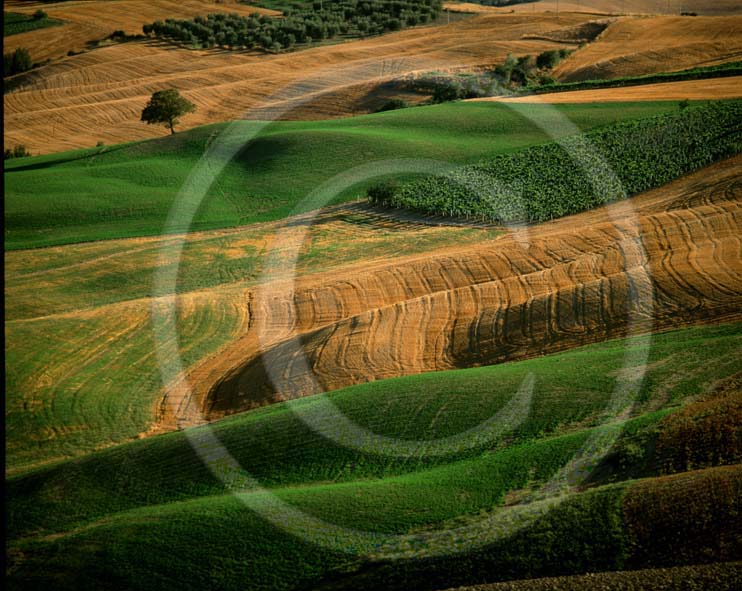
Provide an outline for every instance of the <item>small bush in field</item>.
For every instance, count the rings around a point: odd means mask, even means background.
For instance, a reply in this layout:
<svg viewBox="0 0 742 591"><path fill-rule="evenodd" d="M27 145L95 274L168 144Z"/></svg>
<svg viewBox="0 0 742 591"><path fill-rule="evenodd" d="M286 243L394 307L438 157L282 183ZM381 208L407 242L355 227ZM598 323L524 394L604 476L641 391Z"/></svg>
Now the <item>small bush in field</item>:
<svg viewBox="0 0 742 591"><path fill-rule="evenodd" d="M372 185L367 191L367 196L372 203L380 205L385 205L391 202L398 188L397 181L390 179Z"/></svg>
<svg viewBox="0 0 742 591"><path fill-rule="evenodd" d="M394 110L406 108L410 106L404 99L395 98L387 101L378 108L375 112L381 112Z"/></svg>

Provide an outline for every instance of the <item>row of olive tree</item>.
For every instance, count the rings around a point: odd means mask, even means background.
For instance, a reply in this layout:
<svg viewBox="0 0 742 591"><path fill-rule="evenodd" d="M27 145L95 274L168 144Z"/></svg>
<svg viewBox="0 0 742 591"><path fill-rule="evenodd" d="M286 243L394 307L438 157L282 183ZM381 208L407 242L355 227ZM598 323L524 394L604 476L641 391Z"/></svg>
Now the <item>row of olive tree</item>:
<svg viewBox="0 0 742 591"><path fill-rule="evenodd" d="M247 16L221 13L186 20L168 19L143 26L143 32L147 35L178 41L195 47L241 49L261 48L265 50L276 51L293 48L296 43L303 44L344 36L369 36L429 22L438 17L442 9L442 0L336 0L315 3L304 8L285 11L281 18L255 14Z"/></svg>

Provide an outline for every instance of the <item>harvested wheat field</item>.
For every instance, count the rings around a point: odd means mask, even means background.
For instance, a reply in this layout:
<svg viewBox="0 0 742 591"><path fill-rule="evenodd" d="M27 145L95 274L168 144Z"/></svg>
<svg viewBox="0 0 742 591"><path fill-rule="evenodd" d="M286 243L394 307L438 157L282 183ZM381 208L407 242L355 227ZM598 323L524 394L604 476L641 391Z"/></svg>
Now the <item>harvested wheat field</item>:
<svg viewBox="0 0 742 591"><path fill-rule="evenodd" d="M486 6L474 3L458 2L446 3L450 10L466 12L528 12L557 11L557 6L561 12L585 12L607 14L672 14L679 15L681 11L692 12L707 16L738 14L742 11L739 3L735 0L573 0L569 1L543 0L501 7Z"/></svg>
<svg viewBox="0 0 742 591"><path fill-rule="evenodd" d="M258 13L276 15L275 11L245 5L234 0L217 2L213 0L122 0L111 2L103 0L71 1L55 3L15 0L5 0L4 9L12 12L29 14L40 8L48 13L50 17L64 21L65 25L11 36L4 40L5 50L13 50L18 47L26 47L36 61L65 57L69 51L79 52L88 49L93 42L101 41L118 29L131 36L142 33L142 25L167 18L181 19L190 18L207 13L232 12L243 14Z"/></svg>
<svg viewBox="0 0 742 591"><path fill-rule="evenodd" d="M175 87L197 105L197 112L184 118L185 127L245 117L265 119L314 119L355 113L373 87L408 73L456 68L488 66L502 62L508 54L534 54L566 44L550 40L562 29L570 30L595 18L587 14L562 14L558 20L554 14L484 14L447 25L425 28L425 36L414 29L370 39L325 46L282 55L183 49L160 41L144 40L106 46L80 55L68 57L28 74L22 87L4 95L6 124L3 132L6 145L23 144L33 152L43 153L158 136L168 132L142 124L139 115L150 93L167 86ZM562 80L584 79L606 71L611 76L648 73L722 62L740 56L739 28L742 22L735 18L712 19L664 18L654 19L631 19L613 24L596 42L571 55L557 70ZM644 40L636 36L650 32L661 48L648 54ZM712 27L713 41L694 41L695 37ZM28 33L44 36L45 30Z"/></svg>
<svg viewBox="0 0 742 591"><path fill-rule="evenodd" d="M740 184L737 173L741 160L737 157L634 199L631 204L604 208L513 233L489 243L439 253L364 266L364 271L341 271L299 279L295 285L272 283L247 294L251 316L245 335L190 371L192 394L179 383L162 400L161 421L172 425L221 416L292 397L399 375L493 363L537 355L640 330L671 328L695 322L739 317L742 270L740 263ZM282 367L280 375L267 376L265 367Z"/></svg>
<svg viewBox="0 0 742 591"><path fill-rule="evenodd" d="M337 92L370 81L379 83L411 72L466 66L490 65L504 60L508 53L533 54L562 45L539 39L523 39L524 35L547 32L561 26L573 26L590 20L591 16L572 14L557 20L554 15L484 15L443 26L425 27L425 35L414 29L370 39L314 48L288 54L266 55L261 53L187 50L163 42L148 40L112 45L54 63L28 75L28 84L4 96L6 124L4 130L6 144L23 143L36 154L95 145L99 141L110 143L159 136L168 132L140 123L140 112L152 92L167 86L176 87L197 106L197 112L182 119L185 127L241 118L250 111L250 118L293 118L291 112L330 90Z"/></svg>
<svg viewBox="0 0 742 591"><path fill-rule="evenodd" d="M554 69L554 77L563 82L569 82L605 78L616 78L682 70L700 66L707 66L738 60L742 57L742 17L738 16L723 17L656 17L620 18L613 22L595 41L571 55Z"/></svg>
<svg viewBox="0 0 742 591"><path fill-rule="evenodd" d="M742 75L728 78L683 81L622 87L550 93L517 97L496 97L481 99L471 99L477 101L524 102L540 102L554 104L562 103L571 104L580 103L638 101L682 100L715 100L737 98L742 96Z"/></svg>

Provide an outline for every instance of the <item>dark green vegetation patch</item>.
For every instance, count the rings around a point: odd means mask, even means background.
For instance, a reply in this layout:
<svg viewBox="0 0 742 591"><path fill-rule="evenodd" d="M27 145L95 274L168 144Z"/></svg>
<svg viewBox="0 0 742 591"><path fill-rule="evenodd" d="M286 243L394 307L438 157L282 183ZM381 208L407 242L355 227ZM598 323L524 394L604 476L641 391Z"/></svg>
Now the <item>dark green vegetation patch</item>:
<svg viewBox="0 0 742 591"><path fill-rule="evenodd" d="M31 31L52 26L56 26L64 24L61 20L50 18L45 14L30 15L3 11L3 19L4 37Z"/></svg>
<svg viewBox="0 0 742 591"><path fill-rule="evenodd" d="M676 72L665 72L656 74L608 79L602 79L565 83L557 83L541 85L526 89L536 94L621 87L689 80L711 79L738 76L742 75L742 62L737 61L711 66L704 66Z"/></svg>
<svg viewBox="0 0 742 591"><path fill-rule="evenodd" d="M510 155L501 155L473 166L465 166L440 176L431 176L405 185L380 204L419 211L426 214L481 219L499 222L541 222L576 213L617 201L661 185L740 151L742 147L742 101L734 101L684 108L648 119L621 123L545 145L532 147Z"/></svg>
<svg viewBox="0 0 742 591"><path fill-rule="evenodd" d="M283 7L284 16L280 18L256 14L245 17L237 14L218 13L186 20L167 19L143 26L144 34L185 43L194 47L241 49L259 48L271 51L290 50L297 44L306 45L340 37L352 38L380 34L434 21L439 15L442 7L442 0L328 0L318 1L306 6L293 4Z"/></svg>

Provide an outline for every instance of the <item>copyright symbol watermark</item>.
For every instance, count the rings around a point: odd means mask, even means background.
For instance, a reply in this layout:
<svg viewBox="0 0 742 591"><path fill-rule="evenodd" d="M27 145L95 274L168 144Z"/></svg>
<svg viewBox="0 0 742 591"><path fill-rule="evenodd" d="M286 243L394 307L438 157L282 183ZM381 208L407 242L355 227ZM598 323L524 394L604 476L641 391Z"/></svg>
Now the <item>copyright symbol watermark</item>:
<svg viewBox="0 0 742 591"><path fill-rule="evenodd" d="M382 311L371 306L326 324L299 329L302 311L297 304L297 262L310 227L318 211L350 187L391 176L439 174L456 169L456 164L437 160L402 158L369 162L351 168L325 181L296 205L295 213L303 213L301 227L278 225L272 244L281 246L267 251L251 304L255 320L250 324L260 344L260 355L250 357L233 370L229 388L249 399L255 388L267 388L290 408L315 434L355 453L396 458L447 457L469 450L485 450L527 421L538 392L538 376L527 374L508 402L491 417L460 433L438 439L411 440L374 433L344 414L324 392L322 373L327 368L318 351L304 344L310 332L319 341L350 346L352 336L372 332L380 314L404 317L412 308L420 319L420 338L452 339L451 328L426 322L426 299L447 297L444 292L415 294L414 302L403 299L392 302ZM515 103L503 103L518 111L562 145L597 190L614 202L606 210L614 226L616 247L623 258L631 305L626 307L625 332L630 342L613 392L602 414L604 424L615 424L617 428L594 429L578 452L547 482L517 505L495 508L486 516L459 527L397 535L349 528L309 515L263 486L230 453L207 424L184 432L201 460L244 505L281 529L312 543L334 550L390 558L460 553L505 537L533 522L567 497L608 453L620 435L620 423L629 417L636 400L649 353L649 339L633 339L651 330L653 290L637 220L615 174L574 125L555 107L541 109L544 119L534 119L531 111ZM226 164L266 126L268 122L255 125L248 134L234 124L215 137L179 192L165 230L187 227L210 188ZM179 351L176 316L178 265L160 265L155 273L153 329L163 384L188 400L190 387ZM420 368L434 370L421 359L403 359L400 350L378 347L367 352L370 372L386 367L386 375L404 375ZM304 81L280 93L279 99L288 111L302 102L307 83L316 89L324 84L321 75L318 80ZM504 229L525 258L532 247L531 230L526 224ZM180 260L184 240L170 240L162 248L162 261ZM359 382L358 371L336 366L336 382L348 385ZM379 64L368 62L354 72L343 72L348 82L363 78ZM490 187L472 183L464 187L480 199L490 199ZM291 402L300 395L315 394L312 405ZM517 183L503 184L497 191L521 192ZM262 383L255 383L255 372L246 371L261 364ZM331 70L325 78L337 85L338 70ZM182 405L176 400L169 411L177 415ZM202 406L200 420L188 422L207 422L208 415Z"/></svg>

